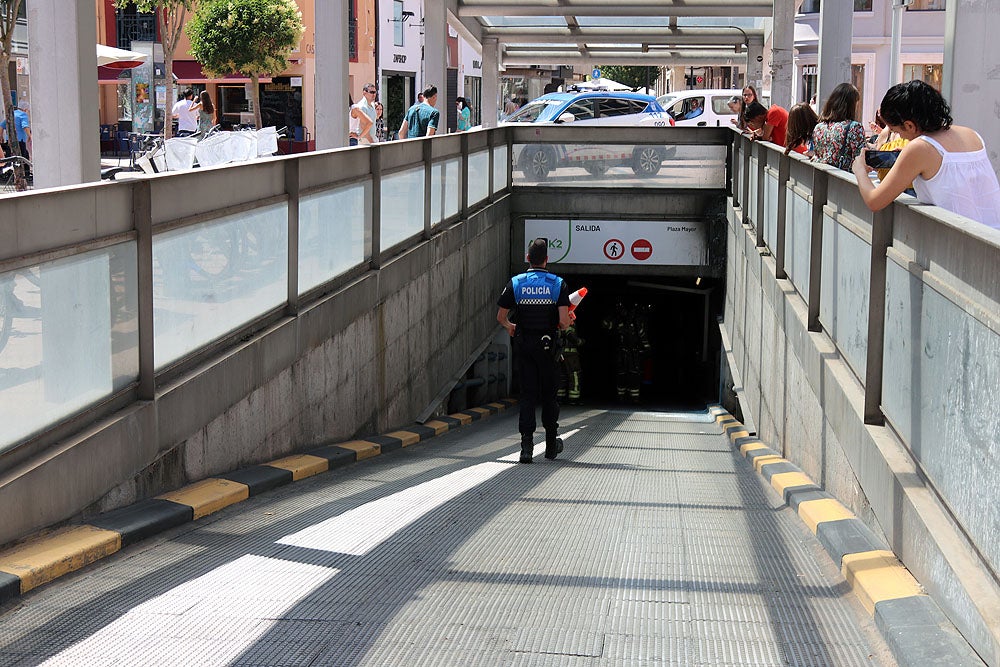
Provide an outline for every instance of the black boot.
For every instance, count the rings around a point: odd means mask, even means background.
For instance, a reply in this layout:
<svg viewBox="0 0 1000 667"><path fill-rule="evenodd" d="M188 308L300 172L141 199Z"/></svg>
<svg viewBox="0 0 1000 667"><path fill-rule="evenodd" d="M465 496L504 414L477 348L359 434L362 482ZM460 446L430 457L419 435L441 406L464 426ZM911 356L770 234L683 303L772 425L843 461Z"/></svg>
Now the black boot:
<svg viewBox="0 0 1000 667"><path fill-rule="evenodd" d="M527 439L522 438L521 447L521 452L519 460L520 463L532 463L532 458L534 445L531 439Z"/></svg>
<svg viewBox="0 0 1000 667"><path fill-rule="evenodd" d="M557 437L551 440L547 440L546 445L545 458L551 460L555 459L557 455L563 451L563 442L561 438Z"/></svg>

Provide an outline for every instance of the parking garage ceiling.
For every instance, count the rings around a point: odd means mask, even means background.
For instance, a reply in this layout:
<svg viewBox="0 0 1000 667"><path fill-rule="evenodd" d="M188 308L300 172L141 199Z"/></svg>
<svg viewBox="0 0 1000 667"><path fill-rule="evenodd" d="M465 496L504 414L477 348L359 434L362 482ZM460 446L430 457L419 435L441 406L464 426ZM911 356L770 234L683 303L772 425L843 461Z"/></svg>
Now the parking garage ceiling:
<svg viewBox="0 0 1000 667"><path fill-rule="evenodd" d="M651 65L666 66L745 65L748 44L762 44L764 36L760 19L773 16L772 0L508 0L457 0L454 11L464 24L475 21L481 39L496 38L500 47L499 61L503 67L521 67L533 65Z"/></svg>

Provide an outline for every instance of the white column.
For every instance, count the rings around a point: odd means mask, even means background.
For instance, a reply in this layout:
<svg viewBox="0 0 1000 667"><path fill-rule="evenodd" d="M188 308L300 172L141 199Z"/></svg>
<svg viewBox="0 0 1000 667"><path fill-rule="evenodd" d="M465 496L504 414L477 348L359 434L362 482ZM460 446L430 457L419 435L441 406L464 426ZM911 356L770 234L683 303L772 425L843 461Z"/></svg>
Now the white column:
<svg viewBox="0 0 1000 667"><path fill-rule="evenodd" d="M763 40L752 40L748 44L747 55L747 69L746 78L747 84L752 85L757 91L759 95L762 94L763 54Z"/></svg>
<svg viewBox="0 0 1000 667"><path fill-rule="evenodd" d="M817 100L818 108L822 109L825 102L834 88L841 83L851 82L851 66L853 23L853 2L822 2L819 25L818 80L818 95Z"/></svg>
<svg viewBox="0 0 1000 667"><path fill-rule="evenodd" d="M774 0L773 9L772 55L771 69L772 73L771 96L771 102L787 109L791 106L794 68L793 57L795 0Z"/></svg>
<svg viewBox="0 0 1000 667"><path fill-rule="evenodd" d="M497 126L501 110L499 96L499 44L497 38L484 38L482 48L482 84L481 117L483 126L488 128Z"/></svg>
<svg viewBox="0 0 1000 667"><path fill-rule="evenodd" d="M424 77L422 86L434 85L438 88L437 108L441 113L438 132L443 134L446 130L447 105L447 79L448 45L447 39L448 31L445 3L438 0L424 0L424 50L423 61Z"/></svg>
<svg viewBox="0 0 1000 667"><path fill-rule="evenodd" d="M27 5L30 76L30 121L32 136L31 158L36 188L62 186L100 180L99 105L96 50L96 11L94 2L66 2L62 0L28 0Z"/></svg>
<svg viewBox="0 0 1000 667"><path fill-rule="evenodd" d="M946 16L942 93L950 105L955 123L975 129L983 138L995 170L1000 174L1000 123L997 119L995 101L1000 99L1000 81L995 74L997 66L997 36L1000 32L1000 14L990 4L964 1L951 1L947 3Z"/></svg>
<svg viewBox="0 0 1000 667"><path fill-rule="evenodd" d="M348 69L348 0L325 0L315 3L315 133L317 150L336 148L348 145L349 126L348 121L349 100L348 89L349 74Z"/></svg>

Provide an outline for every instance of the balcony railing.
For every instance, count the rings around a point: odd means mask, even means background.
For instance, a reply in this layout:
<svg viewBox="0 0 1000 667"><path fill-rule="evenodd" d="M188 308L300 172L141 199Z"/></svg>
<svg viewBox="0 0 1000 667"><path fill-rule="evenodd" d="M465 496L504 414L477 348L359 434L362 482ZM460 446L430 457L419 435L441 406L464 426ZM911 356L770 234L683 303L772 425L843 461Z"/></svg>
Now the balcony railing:
<svg viewBox="0 0 1000 667"><path fill-rule="evenodd" d="M156 29L157 20L154 14L123 14L119 13L116 18L117 38L118 48L129 49L133 41L148 42L157 42Z"/></svg>

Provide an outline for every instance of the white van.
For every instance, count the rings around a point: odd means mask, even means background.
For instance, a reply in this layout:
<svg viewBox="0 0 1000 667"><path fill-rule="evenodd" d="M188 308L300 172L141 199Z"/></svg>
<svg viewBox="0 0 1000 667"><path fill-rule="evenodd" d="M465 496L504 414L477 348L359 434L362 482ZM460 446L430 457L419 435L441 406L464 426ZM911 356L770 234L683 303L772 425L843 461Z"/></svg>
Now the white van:
<svg viewBox="0 0 1000 667"><path fill-rule="evenodd" d="M674 119L677 127L692 126L731 126L738 115L730 110L728 103L733 96L741 97L742 93L741 89L715 89L705 90L694 89L671 92L658 97L657 101Z"/></svg>

